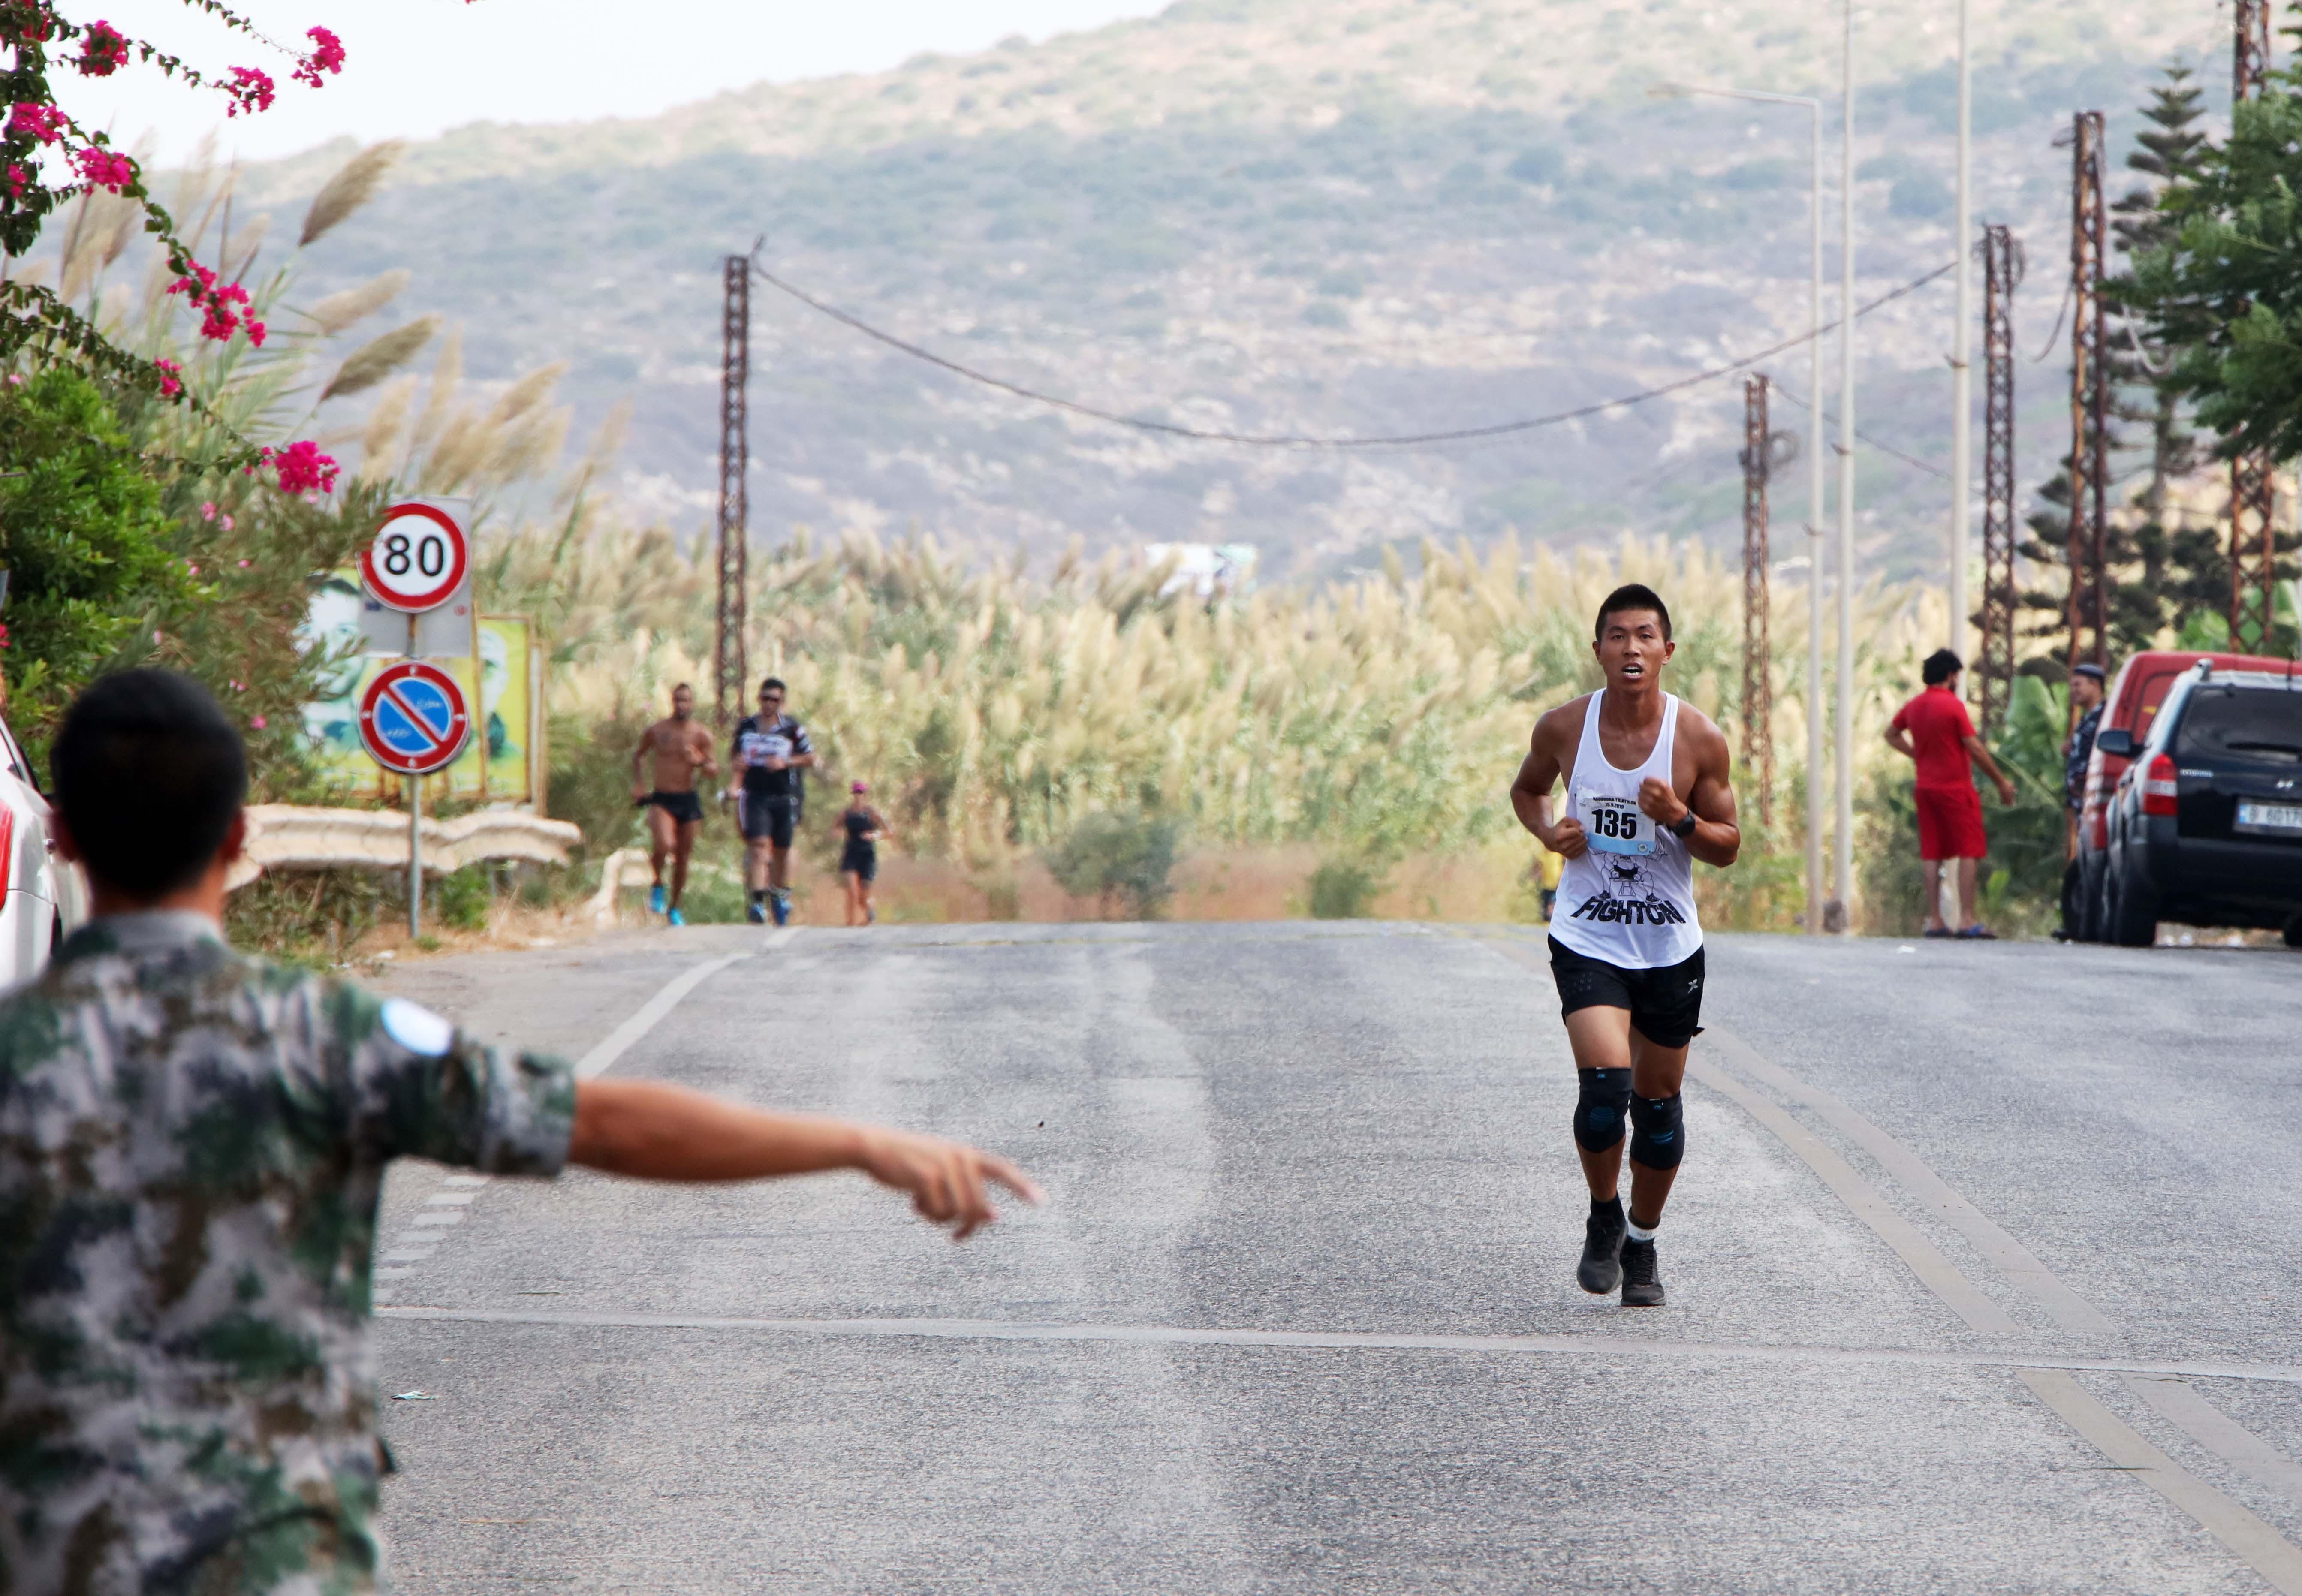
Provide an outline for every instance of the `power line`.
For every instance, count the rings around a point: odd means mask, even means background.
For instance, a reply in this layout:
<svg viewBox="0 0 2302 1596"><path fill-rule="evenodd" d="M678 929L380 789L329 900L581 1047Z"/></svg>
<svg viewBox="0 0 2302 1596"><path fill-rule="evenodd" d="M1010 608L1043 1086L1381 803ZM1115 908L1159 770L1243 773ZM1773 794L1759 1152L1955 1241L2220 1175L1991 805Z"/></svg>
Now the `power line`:
<svg viewBox="0 0 2302 1596"><path fill-rule="evenodd" d="M1854 435L1859 441L1913 467L1947 480L1951 475L1948 471L1874 438L1858 429ZM1772 384L1774 391L1802 409L1811 409L1810 404L1776 379Z"/></svg>
<svg viewBox="0 0 2302 1596"><path fill-rule="evenodd" d="M1836 320L1737 360L1664 385L1624 397L1541 416L1474 427L1411 434L1370 437L1327 437L1290 434L1253 434L1191 427L1117 413L1026 387L962 365L900 338L774 276L753 263L759 279L820 314L896 350L972 382L1032 401L1108 423L1193 441L1275 448L1339 449L1418 446L1485 439L1550 426L1664 397L1742 370L1830 332L1842 323ZM1858 319L1941 278L1954 268L1951 262L1857 308Z"/></svg>

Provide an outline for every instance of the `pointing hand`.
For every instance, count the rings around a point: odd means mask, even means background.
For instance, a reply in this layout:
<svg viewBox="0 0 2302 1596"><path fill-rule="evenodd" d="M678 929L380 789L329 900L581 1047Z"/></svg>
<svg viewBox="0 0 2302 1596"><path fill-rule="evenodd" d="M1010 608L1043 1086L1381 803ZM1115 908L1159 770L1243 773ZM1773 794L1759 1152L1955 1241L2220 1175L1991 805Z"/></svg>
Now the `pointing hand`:
<svg viewBox="0 0 2302 1596"><path fill-rule="evenodd" d="M997 1217L987 1198L987 1181L997 1182L1033 1206L1044 1200L1042 1192L1025 1174L1007 1161L978 1149L931 1137L873 1127L865 1138L860 1163L866 1172L883 1184L912 1193L915 1209L932 1223L953 1226L953 1239L962 1241Z"/></svg>

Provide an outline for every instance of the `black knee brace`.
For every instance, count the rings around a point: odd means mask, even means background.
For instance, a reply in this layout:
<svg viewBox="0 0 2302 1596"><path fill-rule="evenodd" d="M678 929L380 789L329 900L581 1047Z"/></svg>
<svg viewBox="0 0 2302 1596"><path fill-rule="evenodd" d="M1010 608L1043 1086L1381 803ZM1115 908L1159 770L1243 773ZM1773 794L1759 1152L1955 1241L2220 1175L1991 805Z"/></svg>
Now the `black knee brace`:
<svg viewBox="0 0 2302 1596"><path fill-rule="evenodd" d="M1624 1138L1626 1113L1633 1104L1632 1071L1626 1068L1578 1070L1579 1095L1573 1122L1575 1138L1580 1147L1591 1152L1602 1152L1616 1146Z"/></svg>
<svg viewBox="0 0 2302 1596"><path fill-rule="evenodd" d="M1664 1098L1633 1097L1628 1109L1634 1128L1628 1154L1633 1162L1658 1170L1675 1169L1679 1163L1684 1154L1683 1097L1678 1094Z"/></svg>

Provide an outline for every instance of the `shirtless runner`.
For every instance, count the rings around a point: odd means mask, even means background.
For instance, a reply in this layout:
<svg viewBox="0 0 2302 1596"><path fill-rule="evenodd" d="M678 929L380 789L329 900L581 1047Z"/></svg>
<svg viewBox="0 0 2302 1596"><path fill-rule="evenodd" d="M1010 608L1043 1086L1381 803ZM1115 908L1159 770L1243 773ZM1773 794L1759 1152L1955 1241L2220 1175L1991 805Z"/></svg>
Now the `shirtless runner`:
<svg viewBox="0 0 2302 1596"><path fill-rule="evenodd" d="M685 924L680 907L693 848L704 815L696 779L718 774L709 732L693 718L694 694L692 686L683 683L673 689L671 716L651 725L643 734L632 761L634 802L647 809L654 883L650 898L650 912L668 912L668 923L675 927ZM672 856L673 870L668 901L664 878L666 853ZM652 789L647 785L651 769Z"/></svg>
<svg viewBox="0 0 2302 1596"><path fill-rule="evenodd" d="M1620 1289L1623 1306L1659 1306L1665 1301L1653 1239L1684 1153L1681 1090L1690 1042L1698 1032L1705 958L1693 889L1692 861L1724 868L1735 862L1740 841L1726 737L1710 719L1660 688L1661 669L1676 650L1664 601L1643 584L1626 584L1607 597L1596 619L1593 651L1607 679L1603 691L1576 698L1540 718L1510 797L1521 823L1564 862L1550 936L1552 968L1581 1088L1572 1129L1592 1203L1577 1282L1594 1295ZM1627 1121L1632 1193L1627 1216L1617 1195ZM1552 819L1552 789L1564 777L1567 813Z"/></svg>

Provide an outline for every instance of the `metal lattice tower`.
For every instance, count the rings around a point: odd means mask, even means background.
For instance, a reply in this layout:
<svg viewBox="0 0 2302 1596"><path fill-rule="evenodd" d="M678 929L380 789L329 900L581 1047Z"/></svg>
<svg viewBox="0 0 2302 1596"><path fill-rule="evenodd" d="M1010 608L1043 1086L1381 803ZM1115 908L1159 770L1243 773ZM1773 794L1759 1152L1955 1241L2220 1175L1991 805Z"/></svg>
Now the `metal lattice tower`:
<svg viewBox="0 0 2302 1596"><path fill-rule="evenodd" d="M1984 327L1986 403L1983 471L1985 501L1982 534L1983 573L1980 611L1977 618L1981 644L1977 673L1982 727L1986 734L2001 723L2010 701L2014 668L2015 577L2014 353L2011 299L2021 275L2021 258L2007 225L1989 225L1982 235L1985 266Z"/></svg>
<svg viewBox="0 0 2302 1596"><path fill-rule="evenodd" d="M2261 654L2270 650L2274 607L2275 536L2273 525L2274 477L2269 458L2259 451L2250 451L2231 460L2231 593L2229 613L2230 645L2234 651Z"/></svg>
<svg viewBox="0 0 2302 1596"><path fill-rule="evenodd" d="M2271 67L2271 16L2273 0L2234 0L2233 100L2247 100L2257 97L2263 80Z"/></svg>
<svg viewBox="0 0 2302 1596"><path fill-rule="evenodd" d="M2228 617L2231 648L2242 652L2266 653L2272 643L2275 556L2273 463L2265 453L2252 450L2232 459L2230 558L2231 582ZM2237 101L2256 98L2271 63L2270 0L2236 0L2232 92Z"/></svg>
<svg viewBox="0 0 2302 1596"><path fill-rule="evenodd" d="M720 421L716 668L717 715L722 727L743 713L748 674L745 643L747 623L748 508L747 487L748 449L747 403L751 265L748 256L729 256L724 259L723 358Z"/></svg>
<svg viewBox="0 0 2302 1596"><path fill-rule="evenodd" d="M1745 760L1758 785L1758 810L1761 827L1770 827L1774 770L1772 728L1768 484L1773 441L1769 424L1769 378L1754 374L1745 382L1745 441L1741 458L1743 470L1743 585L1744 614L1742 697Z"/></svg>
<svg viewBox="0 0 2302 1596"><path fill-rule="evenodd" d="M2109 352L2102 286L2105 264L2105 142L2104 113L2087 110L2074 117L2071 258L2073 311L2071 388L2071 496L2067 549L2071 582L2068 603L2069 666L2090 661L2106 667L2105 550L2108 506L2107 421L2109 411Z"/></svg>

